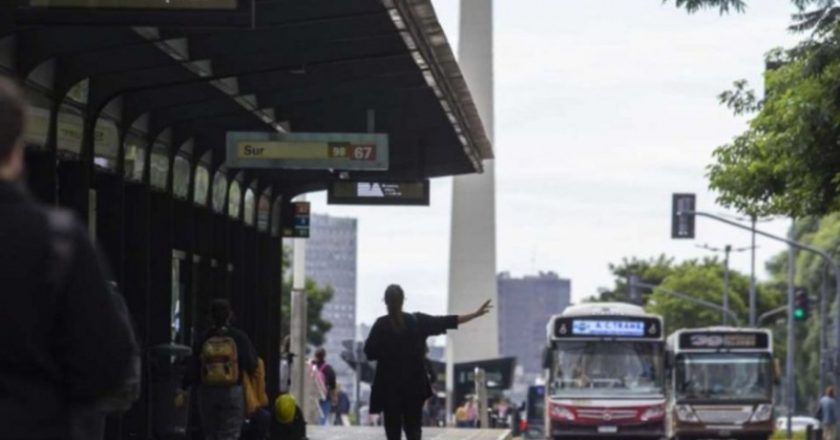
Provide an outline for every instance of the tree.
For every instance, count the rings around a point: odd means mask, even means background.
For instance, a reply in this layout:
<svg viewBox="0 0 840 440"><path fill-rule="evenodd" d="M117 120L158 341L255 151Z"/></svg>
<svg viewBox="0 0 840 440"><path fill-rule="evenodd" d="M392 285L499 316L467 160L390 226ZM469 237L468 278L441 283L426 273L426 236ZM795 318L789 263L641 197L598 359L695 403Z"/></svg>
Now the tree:
<svg viewBox="0 0 840 440"><path fill-rule="evenodd" d="M765 73L767 94L759 112L750 123L749 129L737 137L730 143L717 148L714 153L715 162L707 169L711 188L719 192L718 201L725 206L760 215L780 214L797 217L820 215L840 209L840 151L837 147L837 141L840 137L840 99L840 58L825 63L817 58L817 49L809 49L799 53L789 53L789 61ZM821 74L812 73L818 63Z"/></svg>
<svg viewBox="0 0 840 440"><path fill-rule="evenodd" d="M797 217L820 215L840 210L840 149L836 148L840 133L840 30L840 0L791 0L797 11L792 17L791 30L811 33L800 44L789 50L772 50L767 57L765 79L766 97L762 100L742 81L736 81L734 89L721 94L718 99L738 114L755 114L748 129L727 144L716 148L713 162L708 169L710 187L718 192L718 203L749 214L762 215L780 214ZM722 14L732 11L744 13L747 3L742 0L674 0L675 5L692 13L708 8L716 9Z"/></svg>
<svg viewBox="0 0 840 440"><path fill-rule="evenodd" d="M798 348L794 359L797 373L797 398L801 408L813 403L820 393L818 380L820 355L819 340L822 329L819 313L819 301L816 301L807 321L797 325L796 339ZM836 213L820 218L806 218L797 221L792 229L791 234L794 239L828 251L832 255L840 254L840 214ZM827 267L822 258L812 252L798 252L795 259L796 269L796 285L807 288L811 295L818 297L822 290L822 282L826 280L829 296L829 310L831 317L836 303L834 297L834 274L826 273ZM771 260L766 267L772 278L770 282L774 284L782 297L780 303L784 305L784 298L786 294L788 266L787 252L782 252ZM777 334L777 341L785 337L785 319L778 319L778 325L773 326L774 333ZM778 347L777 357L785 356L783 347ZM833 338L833 334L829 334L828 338Z"/></svg>
<svg viewBox="0 0 840 440"><path fill-rule="evenodd" d="M722 306L724 285L722 262L716 258L705 258L701 260L690 260L677 264L653 292L648 302L646 309L651 312L665 316L665 326L669 333L681 328L694 328L722 324L722 312L701 306L681 298L671 295L667 291L675 291ZM749 286L748 277L736 271L730 270L730 280L729 299L730 309L743 321L748 311L746 303Z"/></svg>
<svg viewBox="0 0 840 440"><path fill-rule="evenodd" d="M797 13L792 14L792 23L788 29L799 32L813 31L817 34L822 34L830 32L840 17L840 7L837 0L790 0L797 9ZM674 0L676 7L685 9L688 13L695 13L704 9L717 9L723 16L731 11L742 13L747 10L747 2L743 0ZM664 4L669 0L663 0Z"/></svg>
<svg viewBox="0 0 840 440"><path fill-rule="evenodd" d="M332 299L334 292L333 286L320 286L310 278L306 278L305 289L307 296L307 319L308 325L307 342L314 346L321 346L325 341L326 333L330 330L332 323L322 318L322 312L325 305ZM292 280L290 276L285 276L282 287L281 320L281 338L289 333L289 326L291 314L291 307L290 303L292 288ZM283 274L289 274L289 264L291 253L288 248L284 248L283 259Z"/></svg>
<svg viewBox="0 0 840 440"><path fill-rule="evenodd" d="M647 284L656 285L660 284L668 274L672 272L674 259L662 254L657 257L653 257L645 259L635 257L629 258L623 258L621 263L617 264L610 263L609 269L614 277L614 286L611 288L601 288L597 297L597 301L626 301L628 289L627 282L631 275L637 275L640 281ZM650 289L641 289L643 300L646 303L650 295Z"/></svg>

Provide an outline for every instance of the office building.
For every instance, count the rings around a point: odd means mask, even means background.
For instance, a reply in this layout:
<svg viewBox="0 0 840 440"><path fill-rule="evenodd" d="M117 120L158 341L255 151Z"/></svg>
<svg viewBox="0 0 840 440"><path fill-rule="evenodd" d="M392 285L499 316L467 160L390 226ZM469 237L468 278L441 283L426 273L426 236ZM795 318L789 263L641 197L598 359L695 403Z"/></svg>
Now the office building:
<svg viewBox="0 0 840 440"><path fill-rule="evenodd" d="M335 295L322 309L322 318L332 323L332 327L328 333L324 347L327 352L327 361L335 369L338 383L352 397L355 386L354 372L340 357L343 350L342 341L356 339L357 247L357 220L353 218L342 218L325 215L312 215L310 237L307 243L306 258L306 275L322 286L332 286Z"/></svg>

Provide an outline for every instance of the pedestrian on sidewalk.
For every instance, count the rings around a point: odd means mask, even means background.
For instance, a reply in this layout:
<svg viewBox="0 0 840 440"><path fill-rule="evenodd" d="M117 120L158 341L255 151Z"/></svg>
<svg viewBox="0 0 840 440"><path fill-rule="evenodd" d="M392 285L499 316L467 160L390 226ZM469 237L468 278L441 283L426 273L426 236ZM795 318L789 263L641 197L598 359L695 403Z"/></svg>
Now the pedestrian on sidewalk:
<svg viewBox="0 0 840 440"><path fill-rule="evenodd" d="M331 416L333 406L335 406L337 397L336 392L337 386L336 375L334 370L331 365L326 362L326 352L324 348L320 347L315 351L315 358L312 362L311 373L314 377L319 391L319 395L320 417L319 424L323 426L329 426L332 420Z"/></svg>
<svg viewBox="0 0 840 440"><path fill-rule="evenodd" d="M104 426L104 401L127 385L138 349L131 324L118 293L112 292L108 282L108 272L85 227L71 213L49 208L36 201L24 185L24 148L23 135L27 119L27 108L22 91L12 82L0 75L0 244L0 287L0 331L3 335L0 345L0 437L14 439L101 439Z"/></svg>
<svg viewBox="0 0 840 440"><path fill-rule="evenodd" d="M459 316L455 315L435 317L420 313L409 314L402 311L405 295L399 285L391 285L386 289L384 299L389 313L377 319L365 344L365 353L368 359L378 362L371 393L370 413L383 413L387 440L400 440L403 430L408 440L421 440L421 433L423 404L432 394L425 363L426 339L431 336L444 334L448 330L487 314L492 306L489 300L474 312Z"/></svg>
<svg viewBox="0 0 840 440"><path fill-rule="evenodd" d="M837 418L837 406L835 388L829 385L826 389L824 394L819 401L816 417L820 422L821 424L823 435L823 440L836 440Z"/></svg>
<svg viewBox="0 0 840 440"><path fill-rule="evenodd" d="M204 438L208 440L239 440L245 419L245 404L243 386L243 373L254 375L257 368L257 354L252 342L245 332L231 325L233 313L229 302L224 299L216 299L211 302L211 312L212 326L196 344L193 367L192 380L199 380L198 392L199 410Z"/></svg>

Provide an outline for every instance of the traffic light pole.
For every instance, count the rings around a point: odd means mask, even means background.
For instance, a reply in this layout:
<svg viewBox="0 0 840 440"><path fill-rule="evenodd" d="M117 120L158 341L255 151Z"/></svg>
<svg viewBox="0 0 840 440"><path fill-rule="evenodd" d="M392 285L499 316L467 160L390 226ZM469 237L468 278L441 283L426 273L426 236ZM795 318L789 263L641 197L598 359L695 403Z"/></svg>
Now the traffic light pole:
<svg viewBox="0 0 840 440"><path fill-rule="evenodd" d="M794 307L790 306L787 311L788 323L787 321L786 362L786 370L785 374L786 378L786 396L787 440L793 439L792 428L792 420L795 403L795 383L794 362L795 336ZM795 252L793 246L789 246L788 253L788 284L787 292L788 304L794 304L795 288Z"/></svg>
<svg viewBox="0 0 840 440"><path fill-rule="evenodd" d="M635 287L640 287L650 289L658 289L664 293L693 303L697 305L721 312L723 315L732 319L736 326L741 326L741 322L735 313L726 308L711 302L694 297L685 293L671 290L657 285L632 280L630 286Z"/></svg>
<svg viewBox="0 0 840 440"><path fill-rule="evenodd" d="M788 245L798 249L812 252L823 258L833 271L835 278L835 292L836 298L840 298L840 267L827 252L821 249L786 238L774 235L713 214L694 210L687 210L676 213L680 216L700 216L709 218L729 225L734 227L753 232L758 235L788 244ZM840 384L840 355L840 351L834 353L834 384ZM835 325L835 341L840 342L840 325ZM827 313L821 317L822 325L827 325L828 320ZM840 319L840 299L836 303L836 307L838 319ZM840 424L837 424L837 434L840 438ZM789 304L791 311L793 310L792 304Z"/></svg>

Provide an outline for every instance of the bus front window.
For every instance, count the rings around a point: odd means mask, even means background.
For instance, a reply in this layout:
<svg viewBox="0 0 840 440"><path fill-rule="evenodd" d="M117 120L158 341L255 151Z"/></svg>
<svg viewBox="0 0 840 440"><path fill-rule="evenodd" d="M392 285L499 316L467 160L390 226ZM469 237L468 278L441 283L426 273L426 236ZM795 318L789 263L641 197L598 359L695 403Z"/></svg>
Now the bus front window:
<svg viewBox="0 0 840 440"><path fill-rule="evenodd" d="M662 349L659 343L651 342L607 341L582 341L570 342L557 342L555 348L555 360L552 371L550 384L552 395L586 396L629 395L662 395Z"/></svg>
<svg viewBox="0 0 840 440"><path fill-rule="evenodd" d="M763 401L772 397L772 374L770 357L764 354L716 353L702 354L686 354L677 356L675 382L678 400L754 400Z"/></svg>

